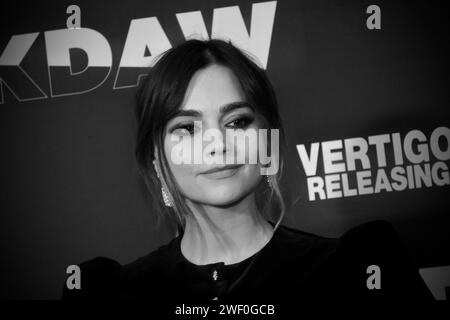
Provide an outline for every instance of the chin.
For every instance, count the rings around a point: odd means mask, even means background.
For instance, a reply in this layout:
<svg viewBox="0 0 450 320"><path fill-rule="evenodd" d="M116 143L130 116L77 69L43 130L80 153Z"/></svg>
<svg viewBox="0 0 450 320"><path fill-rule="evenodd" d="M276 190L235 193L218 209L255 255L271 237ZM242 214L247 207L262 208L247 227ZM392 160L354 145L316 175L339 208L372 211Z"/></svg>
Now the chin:
<svg viewBox="0 0 450 320"><path fill-rule="evenodd" d="M207 190L204 190L203 197L206 201L203 201L212 205L223 206L227 205L232 204L242 198L245 194L244 190L241 185L235 186L237 185L221 185L215 187L207 188Z"/></svg>
<svg viewBox="0 0 450 320"><path fill-rule="evenodd" d="M219 200L217 197L208 202L207 203L212 206L223 207L229 206L234 204L238 201L242 199L242 196L238 197L231 197L225 198L227 197L221 197Z"/></svg>

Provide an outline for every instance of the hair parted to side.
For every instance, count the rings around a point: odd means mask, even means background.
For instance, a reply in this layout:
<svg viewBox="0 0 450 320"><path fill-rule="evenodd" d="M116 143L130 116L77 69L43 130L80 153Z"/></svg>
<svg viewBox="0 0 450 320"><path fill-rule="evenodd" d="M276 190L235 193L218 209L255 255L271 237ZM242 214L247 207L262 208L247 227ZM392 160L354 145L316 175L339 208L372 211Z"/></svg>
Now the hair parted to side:
<svg viewBox="0 0 450 320"><path fill-rule="evenodd" d="M276 222L276 229L285 215L285 203L280 188L280 184L284 167L284 156L285 144L284 131L279 114L276 96L273 88L264 70L258 66L257 59L250 54L237 48L231 42L217 39L209 40L202 40L192 39L168 50L159 55L139 89L137 95L136 115L138 120L138 127L135 153L139 170L147 187L154 207L157 212L158 225L161 217L170 217L170 223L176 223L177 235L184 230L187 215L194 216L185 202L178 186L170 170L164 151L164 134L166 125L181 107L186 91L191 79L196 72L214 63L229 68L235 75L239 81L247 101L254 106L256 111L265 121L265 129L278 129L280 141L279 148L279 169L276 175L270 176L272 188L270 188L264 178L256 190L256 199L258 208L264 217ZM173 207L166 207L163 202L161 194L162 185L169 194ZM153 160L157 161L161 172L159 179L153 165ZM272 217L273 213L278 211L278 218Z"/></svg>

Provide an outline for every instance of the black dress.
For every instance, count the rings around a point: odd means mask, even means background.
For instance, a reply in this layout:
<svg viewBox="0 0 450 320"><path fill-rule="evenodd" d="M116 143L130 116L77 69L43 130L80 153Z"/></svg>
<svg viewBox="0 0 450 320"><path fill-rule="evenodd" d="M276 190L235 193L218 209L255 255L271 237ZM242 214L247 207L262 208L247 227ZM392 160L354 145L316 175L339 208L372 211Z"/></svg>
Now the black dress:
<svg viewBox="0 0 450 320"><path fill-rule="evenodd" d="M238 263L227 265L221 262L204 265L196 265L187 260L181 253L181 235L147 255L123 266L116 261L105 257L99 257L80 264L81 272L81 290L63 288L63 299L143 299L155 307L166 307L184 303L250 303L267 304L288 303L292 306L292 301L321 300L385 300L433 300L432 295L423 281L392 226L386 221L374 221L359 226L347 232L341 238L327 238L280 225L268 243L256 254ZM371 264L379 267L379 289L375 288L369 289L367 283L373 271L366 271Z"/></svg>

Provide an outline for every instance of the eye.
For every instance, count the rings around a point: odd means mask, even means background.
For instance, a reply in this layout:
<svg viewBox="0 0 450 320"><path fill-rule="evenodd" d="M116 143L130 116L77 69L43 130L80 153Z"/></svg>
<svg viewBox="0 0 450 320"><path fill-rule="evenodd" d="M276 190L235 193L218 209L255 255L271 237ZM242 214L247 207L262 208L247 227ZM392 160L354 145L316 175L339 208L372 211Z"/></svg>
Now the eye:
<svg viewBox="0 0 450 320"><path fill-rule="evenodd" d="M246 116L242 116L228 123L227 127L228 126L232 128L239 129L239 128L242 129L246 128L252 123L254 119L252 117ZM231 126L229 125L232 124Z"/></svg>
<svg viewBox="0 0 450 320"><path fill-rule="evenodd" d="M186 123L188 124L181 124L174 127L171 131L172 134L185 135L191 135L194 133L195 129L195 128L194 124L190 123Z"/></svg>

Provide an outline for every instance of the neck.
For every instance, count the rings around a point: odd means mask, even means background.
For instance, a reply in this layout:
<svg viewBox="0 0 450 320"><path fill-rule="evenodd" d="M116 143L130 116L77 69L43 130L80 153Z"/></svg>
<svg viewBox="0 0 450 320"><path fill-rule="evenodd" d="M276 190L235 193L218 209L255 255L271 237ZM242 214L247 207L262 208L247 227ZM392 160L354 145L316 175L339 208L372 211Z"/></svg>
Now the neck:
<svg viewBox="0 0 450 320"><path fill-rule="evenodd" d="M219 262L223 262L229 264L237 263L251 256L263 248L271 238L273 233L273 228L261 215L257 208L253 192L245 198L237 203L227 207L218 207L195 203L191 201L187 200L187 204L193 213L194 217L187 217L184 233L181 242L181 250L185 258L195 264L201 265Z"/></svg>

